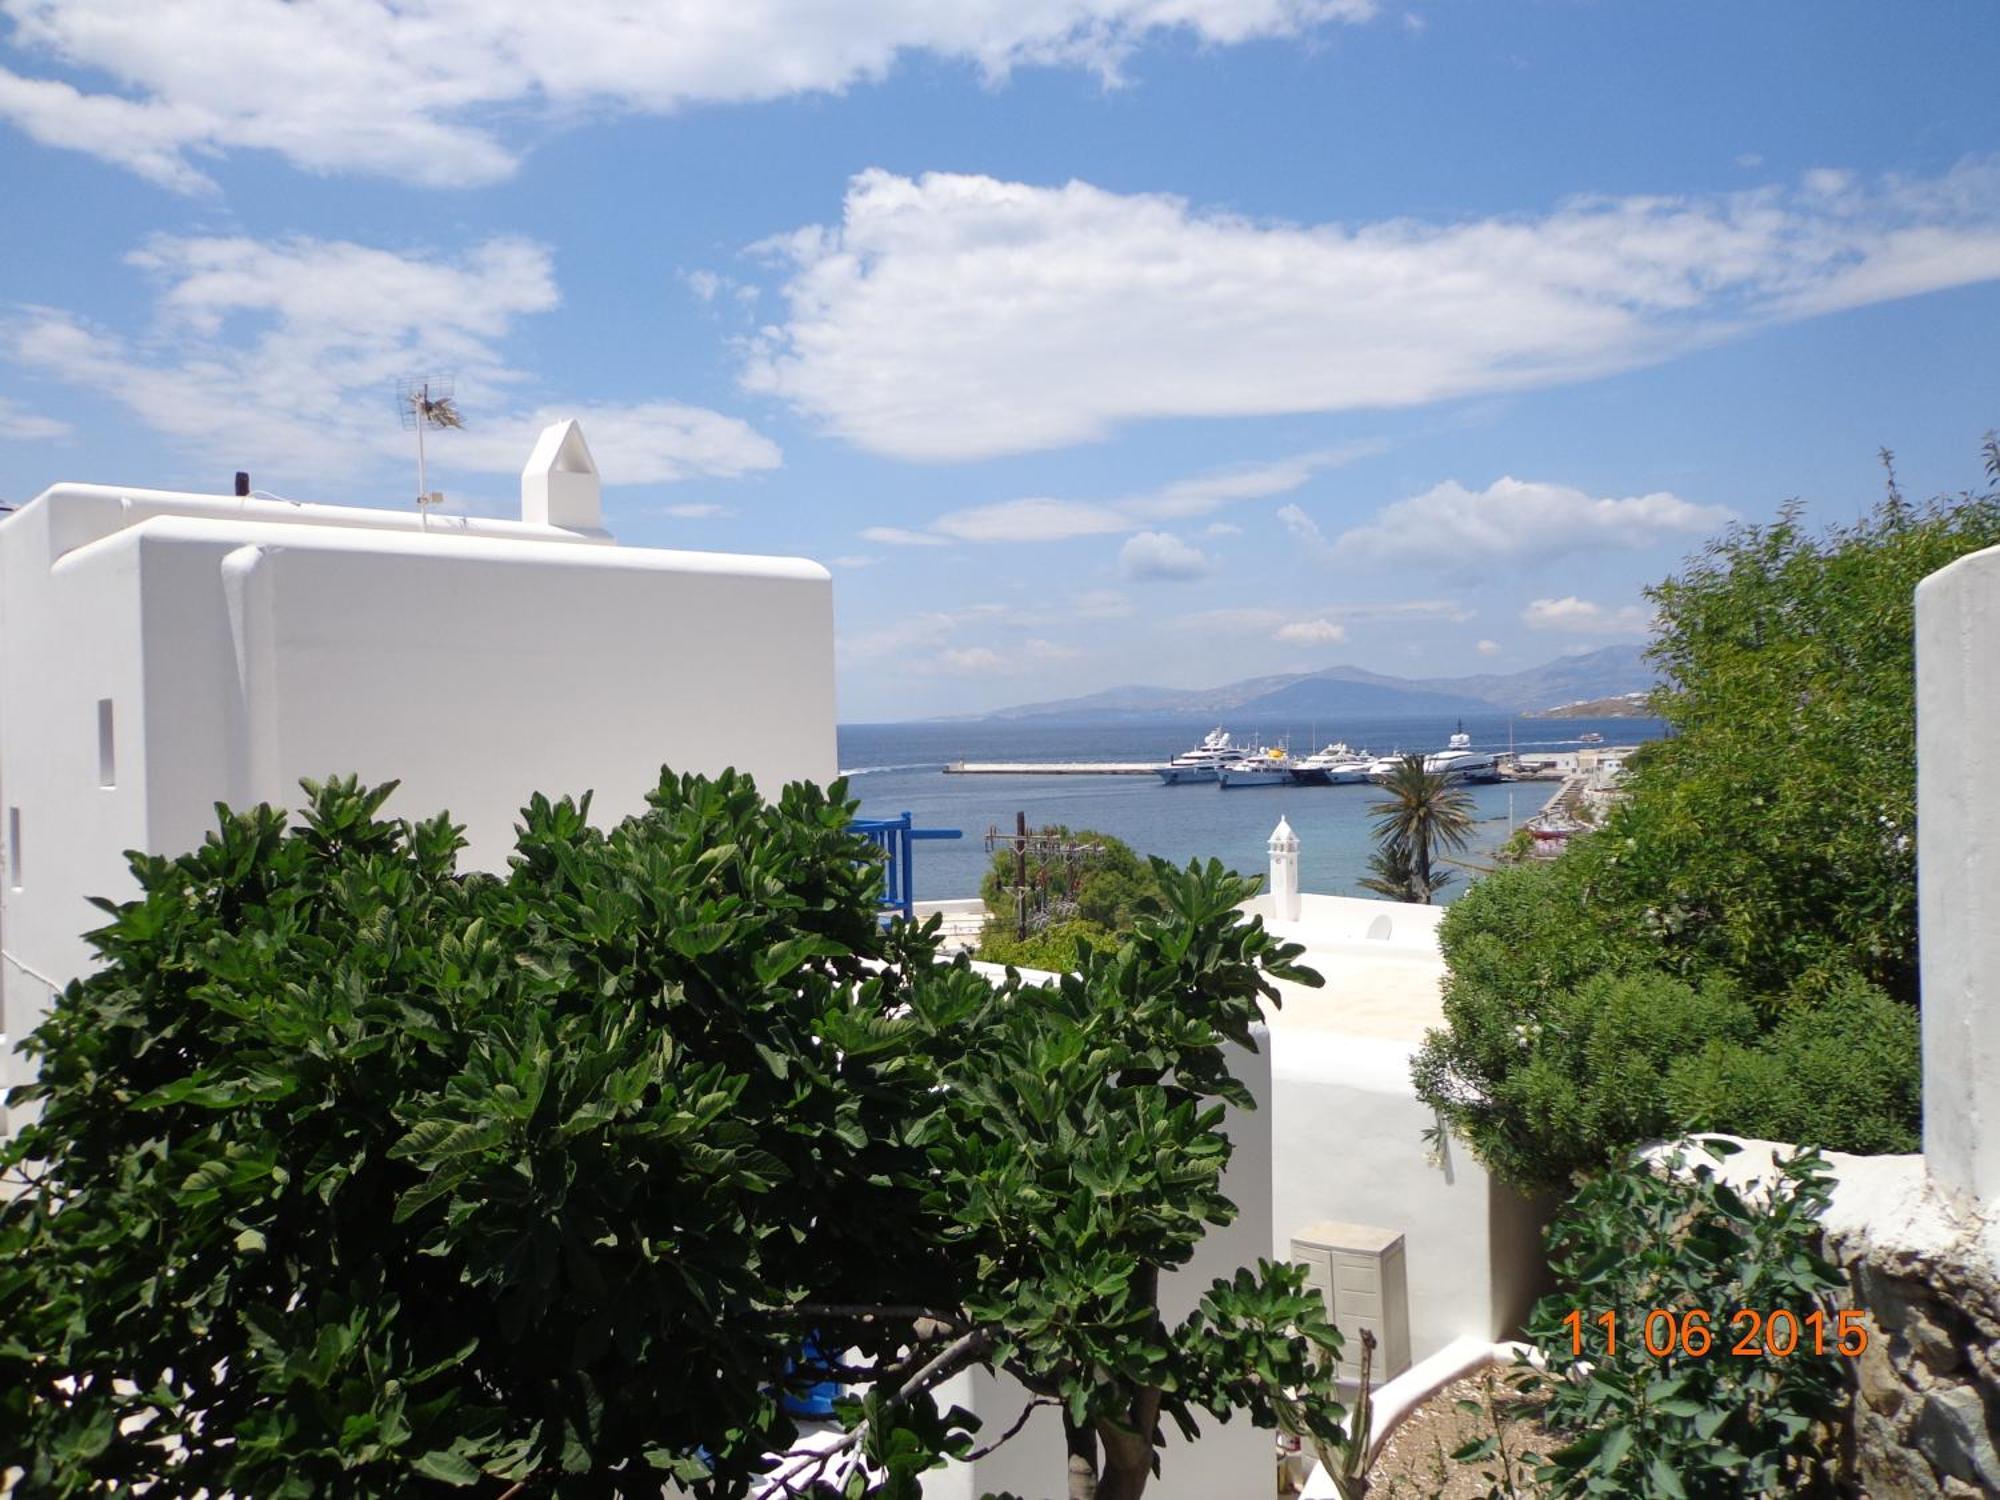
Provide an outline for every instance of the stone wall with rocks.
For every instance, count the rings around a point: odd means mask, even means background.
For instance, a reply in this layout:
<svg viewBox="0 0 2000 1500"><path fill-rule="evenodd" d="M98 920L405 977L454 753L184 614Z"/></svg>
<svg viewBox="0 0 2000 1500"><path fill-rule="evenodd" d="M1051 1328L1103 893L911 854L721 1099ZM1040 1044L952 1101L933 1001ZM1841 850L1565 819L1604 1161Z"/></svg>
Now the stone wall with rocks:
<svg viewBox="0 0 2000 1500"><path fill-rule="evenodd" d="M1847 1271L1855 1305L1868 1313L1872 1338L1855 1365L1857 1386L1852 1411L1853 1473L1869 1500L1925 1500L1937 1496L2000 1496L2000 1291L1992 1266L1937 1250L1887 1245L1861 1234L1827 1247Z"/></svg>
<svg viewBox="0 0 2000 1500"><path fill-rule="evenodd" d="M1869 1157L1825 1153L1836 1183L1822 1222L1824 1253L1846 1272L1852 1304L1867 1314L1869 1344L1854 1364L1855 1386L1847 1430L1849 1469L1863 1500L1933 1500L1937 1497L2000 1497L2000 1217L1973 1212L1969 1196L1943 1191L1919 1155ZM1774 1153L1791 1154L1792 1146L1730 1137L1743 1149L1716 1170L1751 1198L1772 1175Z"/></svg>

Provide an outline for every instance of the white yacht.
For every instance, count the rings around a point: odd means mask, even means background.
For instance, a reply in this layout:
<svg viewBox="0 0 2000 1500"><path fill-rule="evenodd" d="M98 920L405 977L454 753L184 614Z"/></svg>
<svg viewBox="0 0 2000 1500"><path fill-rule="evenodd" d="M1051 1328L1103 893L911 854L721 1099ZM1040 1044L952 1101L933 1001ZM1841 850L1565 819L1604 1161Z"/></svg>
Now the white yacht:
<svg viewBox="0 0 2000 1500"><path fill-rule="evenodd" d="M1334 742L1300 761L1293 768L1293 779L1302 784L1341 784L1365 781L1375 759L1369 752L1353 750L1343 742Z"/></svg>
<svg viewBox="0 0 2000 1500"><path fill-rule="evenodd" d="M1403 753L1399 752L1371 761L1364 769L1364 776L1369 781L1379 784L1394 772L1406 757Z"/></svg>
<svg viewBox="0 0 2000 1500"><path fill-rule="evenodd" d="M1424 764L1427 772L1444 775L1450 780L1464 782L1494 782L1500 779L1500 758L1496 753L1472 751L1470 737L1460 721L1456 731L1450 736L1446 750L1426 756Z"/></svg>
<svg viewBox="0 0 2000 1500"><path fill-rule="evenodd" d="M1218 777L1221 788L1292 784L1295 763L1283 748L1257 750L1221 768Z"/></svg>
<svg viewBox="0 0 2000 1500"><path fill-rule="evenodd" d="M1168 785L1216 781L1221 767L1244 757L1248 753L1248 747L1236 745L1222 728L1218 727L1208 733L1197 747L1174 757L1170 762L1158 768L1157 774Z"/></svg>

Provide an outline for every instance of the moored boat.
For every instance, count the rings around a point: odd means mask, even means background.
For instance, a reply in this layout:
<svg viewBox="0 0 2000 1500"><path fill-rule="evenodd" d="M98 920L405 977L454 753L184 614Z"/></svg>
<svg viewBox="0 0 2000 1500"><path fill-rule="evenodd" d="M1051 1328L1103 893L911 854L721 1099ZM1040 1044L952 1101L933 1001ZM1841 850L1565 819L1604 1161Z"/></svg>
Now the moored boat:
<svg viewBox="0 0 2000 1500"><path fill-rule="evenodd" d="M1219 785L1224 789L1244 787L1293 784L1294 761L1283 748L1267 748L1222 767L1218 774Z"/></svg>
<svg viewBox="0 0 2000 1500"><path fill-rule="evenodd" d="M1301 784L1317 785L1355 783L1365 781L1375 758L1368 752L1353 750L1343 742L1334 742L1300 761L1292 769L1293 780Z"/></svg>
<svg viewBox="0 0 2000 1500"><path fill-rule="evenodd" d="M1249 747L1236 745L1228 733L1218 726L1207 734L1197 747L1179 754L1157 771L1164 784L1173 785L1216 781L1221 767L1245 756Z"/></svg>
<svg viewBox="0 0 2000 1500"><path fill-rule="evenodd" d="M1455 732L1450 736L1446 750L1427 756L1424 764L1427 772L1445 775L1449 780L1465 782L1492 782L1500 780L1500 757L1494 753L1474 751L1471 747L1471 741L1460 720Z"/></svg>

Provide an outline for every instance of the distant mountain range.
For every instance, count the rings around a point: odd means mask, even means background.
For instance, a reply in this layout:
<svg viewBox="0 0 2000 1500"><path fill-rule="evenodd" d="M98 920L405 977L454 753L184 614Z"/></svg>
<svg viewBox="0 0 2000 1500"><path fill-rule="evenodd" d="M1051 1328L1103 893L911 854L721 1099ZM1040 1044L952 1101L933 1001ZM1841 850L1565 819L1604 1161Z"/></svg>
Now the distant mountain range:
<svg viewBox="0 0 2000 1500"><path fill-rule="evenodd" d="M1425 713L1534 712L1586 700L1610 698L1651 689L1657 678L1638 645L1615 645L1514 673L1419 679L1396 677L1345 665L1316 672L1258 677L1208 689L1182 690L1142 686L1119 687L1076 698L1023 705L956 719L992 723L1031 720L1099 723L1127 719L1240 716L1386 717Z"/></svg>

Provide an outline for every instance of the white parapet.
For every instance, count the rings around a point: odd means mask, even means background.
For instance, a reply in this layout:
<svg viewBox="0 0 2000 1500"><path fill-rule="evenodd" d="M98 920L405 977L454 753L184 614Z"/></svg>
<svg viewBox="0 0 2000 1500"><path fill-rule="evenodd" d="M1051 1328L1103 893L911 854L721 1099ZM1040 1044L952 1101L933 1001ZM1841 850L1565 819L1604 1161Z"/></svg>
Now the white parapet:
<svg viewBox="0 0 2000 1500"><path fill-rule="evenodd" d="M1921 582L1916 595L1919 889L1925 1163L1937 1184L1948 1192L1970 1194L1983 1203L2000 1202L2000 899L2000 663L2000 547L1965 557Z"/></svg>

